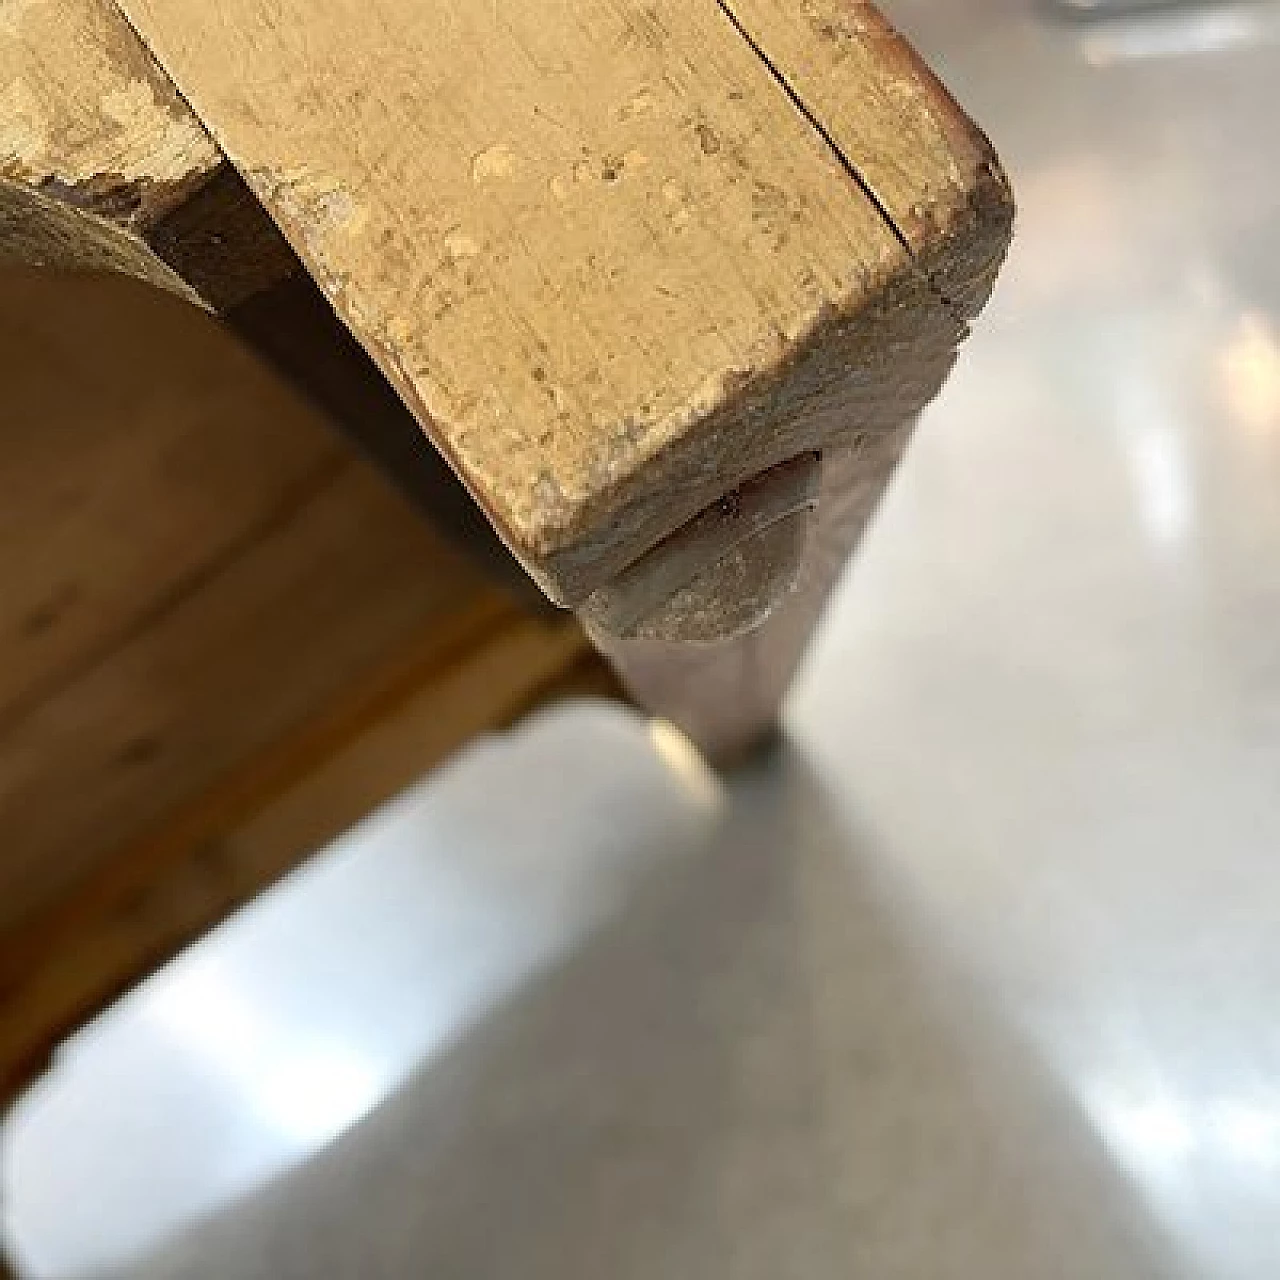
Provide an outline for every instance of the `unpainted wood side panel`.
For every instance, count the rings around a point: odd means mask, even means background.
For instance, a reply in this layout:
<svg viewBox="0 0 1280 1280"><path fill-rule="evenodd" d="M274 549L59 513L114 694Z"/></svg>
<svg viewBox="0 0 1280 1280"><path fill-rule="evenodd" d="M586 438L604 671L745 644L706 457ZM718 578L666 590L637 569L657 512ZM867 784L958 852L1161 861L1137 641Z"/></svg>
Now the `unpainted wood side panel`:
<svg viewBox="0 0 1280 1280"><path fill-rule="evenodd" d="M447 552L382 480L362 464L351 463L332 483L171 611L8 728L0 748L0 926L6 929L53 900L98 860L153 827L164 813L198 795L228 770L305 718L348 683L377 665L430 623L467 606L469 596L483 590L472 571Z"/></svg>
<svg viewBox="0 0 1280 1280"><path fill-rule="evenodd" d="M347 830L390 797L419 781L451 752L479 734L496 729L537 700L540 691L553 686L591 652L585 636L572 619L550 620L513 616L478 637L436 678L425 682L389 714L383 716L219 842L216 856L234 867L255 867L297 858Z"/></svg>
<svg viewBox="0 0 1280 1280"><path fill-rule="evenodd" d="M0 737L24 708L42 701L197 586L201 579L251 544L328 479L351 453L334 432L207 317L175 299L126 278L24 271L0 272L0 361L3 365L3 429L0 433Z"/></svg>
<svg viewBox="0 0 1280 1280"><path fill-rule="evenodd" d="M323 706L304 724L247 760L233 774L189 805L180 807L136 844L123 847L44 913L0 939L0 1103L13 1096L47 1061L58 1042L120 992L168 960L177 949L200 935L477 734L500 729L545 696L592 687L603 663L582 664L589 648L574 623L533 621L499 600L479 598Z"/></svg>

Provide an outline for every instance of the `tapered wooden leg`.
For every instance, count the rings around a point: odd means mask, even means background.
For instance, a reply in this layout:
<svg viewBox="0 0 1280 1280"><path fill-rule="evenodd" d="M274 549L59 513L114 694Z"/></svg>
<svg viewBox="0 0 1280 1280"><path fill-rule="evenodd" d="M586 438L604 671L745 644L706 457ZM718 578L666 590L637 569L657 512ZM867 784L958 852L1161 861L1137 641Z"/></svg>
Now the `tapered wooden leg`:
<svg viewBox="0 0 1280 1280"><path fill-rule="evenodd" d="M832 590L843 574L895 466L909 432L909 424L874 441L864 440L823 459L817 506L810 515L794 581L761 624L745 634L710 643L636 636L623 639L588 624L589 635L616 666L625 687L642 707L682 729L713 761L730 764L770 738L775 730L783 698L811 640ZM794 532L774 525L775 539L757 535L757 554L776 563L792 555Z"/></svg>

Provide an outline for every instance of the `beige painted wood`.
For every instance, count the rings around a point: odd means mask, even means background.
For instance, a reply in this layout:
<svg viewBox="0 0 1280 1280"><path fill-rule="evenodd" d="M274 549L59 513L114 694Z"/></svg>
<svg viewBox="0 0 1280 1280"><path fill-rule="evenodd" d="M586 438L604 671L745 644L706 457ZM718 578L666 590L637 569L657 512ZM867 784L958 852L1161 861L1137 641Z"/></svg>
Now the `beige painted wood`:
<svg viewBox="0 0 1280 1280"><path fill-rule="evenodd" d="M1011 199L990 146L875 8L863 0L546 0L335 0L318 11L303 0L234 0L203 7L172 0L121 0L120 9L196 113L193 117L160 79L141 118L154 140L115 153L170 155L153 137L211 137L241 170L334 304L547 593L588 618L637 691L657 686L634 668L635 645L667 639L662 705L682 682L705 689L708 652L678 643L730 638L777 606L799 617L790 588L808 597L849 485L862 495L888 481L863 461L847 479L836 459L886 457L945 379L957 345L989 292L1010 234ZM157 71L103 0L76 0L61 23L78 38L106 23L111 74L136 86ZM61 179L31 186L49 161L48 129L25 129L25 193L59 205L40 217L85 217L66 196L94 187L59 155ZM53 30L40 0L10 0L11 22L0 25L0 65L19 46L27 85ZM50 91L62 116L107 99L101 63L87 77L55 76ZM819 468L790 508L765 475L796 476L802 463ZM736 695L762 726L782 677ZM780 623L745 647L779 652L762 667L790 669ZM56 226L50 242L103 252L81 226ZM96 124L88 150L102 161L104 125ZM5 202L13 182L0 186L0 243L5 237ZM821 485L817 513L805 494Z"/></svg>
<svg viewBox="0 0 1280 1280"><path fill-rule="evenodd" d="M107 202L120 213L135 217L159 205L172 204L190 185L213 172L221 162L216 148L113 6L96 0L0 0L0 174L12 181L72 194L86 207ZM119 189L130 183L138 188L128 210Z"/></svg>
<svg viewBox="0 0 1280 1280"><path fill-rule="evenodd" d="M0 263L106 268L134 275L191 297L182 280L155 258L137 232L150 219L159 216L218 169L222 158L113 5L97 0L0 0Z"/></svg>
<svg viewBox="0 0 1280 1280"><path fill-rule="evenodd" d="M976 171L991 158L988 145L909 45L870 0L725 0L724 6L749 41L766 57L780 82L790 91L856 170L905 237L917 247L968 202Z"/></svg>
<svg viewBox="0 0 1280 1280"><path fill-rule="evenodd" d="M711 0L502 0L497 5L425 0L227 0L213 7L168 0L123 0L122 8L228 156L242 170L353 329L413 406L531 571L554 598L573 605L730 488L813 445L809 407L851 393L843 375L866 314L889 284L914 272L899 238L743 36Z"/></svg>
<svg viewBox="0 0 1280 1280"><path fill-rule="evenodd" d="M0 0L0 263L107 270L133 275L220 312L300 269L286 244L110 0Z"/></svg>
<svg viewBox="0 0 1280 1280"><path fill-rule="evenodd" d="M579 665L590 648L572 621L534 621L489 596L462 601L446 623L429 628L385 666L314 710L309 721L243 762L240 768L97 868L44 914L0 938L0 1102L8 1101L42 1069L59 1040L102 1008L115 994L145 976L320 848L479 733L501 729L557 686L568 692L591 687L591 675L604 664Z"/></svg>
<svg viewBox="0 0 1280 1280"><path fill-rule="evenodd" d="M914 50L870 0L722 0L745 36L766 57L783 87L826 136L868 191L938 293L950 301L964 320L972 319L986 302L1008 243L1012 211L1010 192L990 144Z"/></svg>

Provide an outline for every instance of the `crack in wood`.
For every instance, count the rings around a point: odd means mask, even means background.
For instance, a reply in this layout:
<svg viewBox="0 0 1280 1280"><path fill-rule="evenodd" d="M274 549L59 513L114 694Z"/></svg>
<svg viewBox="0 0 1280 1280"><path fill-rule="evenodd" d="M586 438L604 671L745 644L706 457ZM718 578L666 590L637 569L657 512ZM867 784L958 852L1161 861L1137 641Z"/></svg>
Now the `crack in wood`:
<svg viewBox="0 0 1280 1280"><path fill-rule="evenodd" d="M870 203L939 302L960 323L964 323L963 311L939 286L933 275L920 266L918 256L910 240L870 181L839 143L832 132L806 101L731 6L730 0L716 0L717 7L737 33L749 47L790 102L822 140L843 170Z"/></svg>

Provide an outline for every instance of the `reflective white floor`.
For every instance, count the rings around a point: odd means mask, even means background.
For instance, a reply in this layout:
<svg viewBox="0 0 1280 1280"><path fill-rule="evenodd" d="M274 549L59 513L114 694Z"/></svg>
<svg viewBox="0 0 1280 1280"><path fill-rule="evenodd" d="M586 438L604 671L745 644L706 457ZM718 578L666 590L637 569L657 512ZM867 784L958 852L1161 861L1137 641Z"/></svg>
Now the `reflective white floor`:
<svg viewBox="0 0 1280 1280"><path fill-rule="evenodd" d="M902 0L888 6L995 136L1021 196L1020 238L998 297L921 436L787 711L792 745L769 767L722 787L666 737L608 707L571 707L470 751L85 1034L11 1123L5 1174L10 1237L33 1277L71 1277L161 1250L129 1277L597 1280L598 1276L930 1280L1185 1277L1273 1280L1280 1272L1280 151L1280 10L1266 3L1185 11L1104 27L1046 22L1031 0ZM176 1229L298 1163L354 1124L319 1156L183 1241Z"/></svg>

